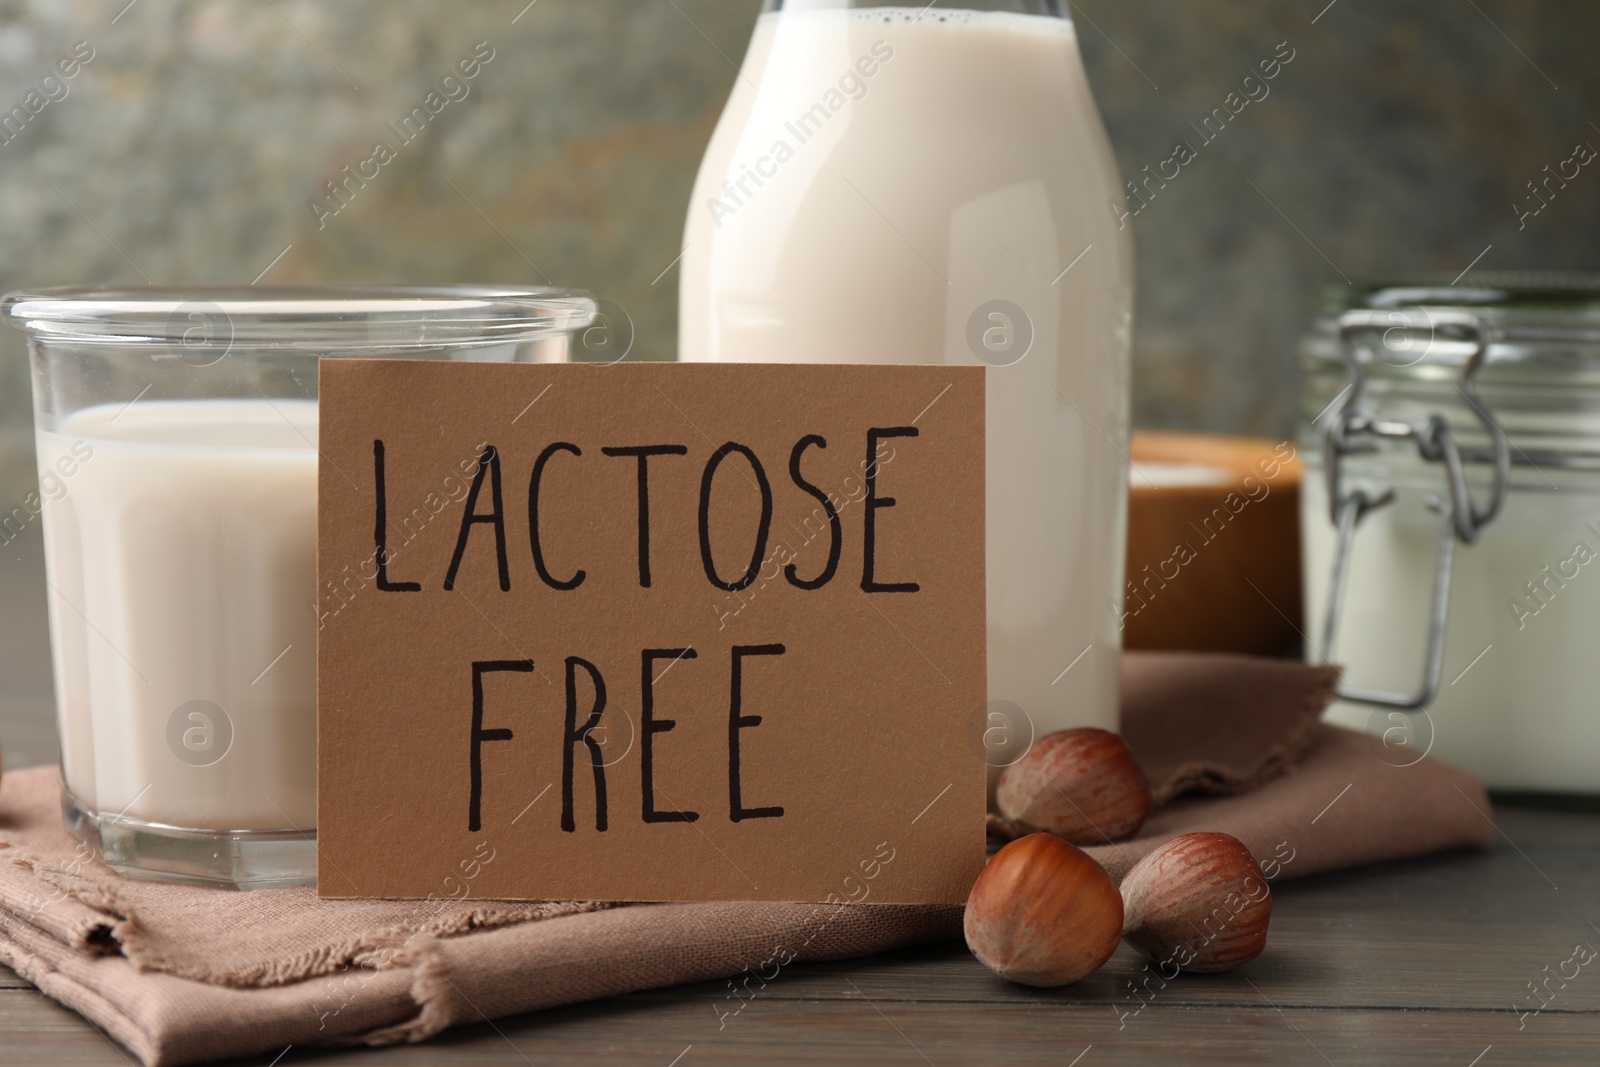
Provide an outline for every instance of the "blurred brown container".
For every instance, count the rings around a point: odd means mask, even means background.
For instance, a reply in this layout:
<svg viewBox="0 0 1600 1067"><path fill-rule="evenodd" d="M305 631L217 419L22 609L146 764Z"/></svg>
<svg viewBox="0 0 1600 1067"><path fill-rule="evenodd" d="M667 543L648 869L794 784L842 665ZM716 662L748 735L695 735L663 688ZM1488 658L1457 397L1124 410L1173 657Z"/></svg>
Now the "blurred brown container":
<svg viewBox="0 0 1600 1067"><path fill-rule="evenodd" d="M1127 584L1124 591L1124 646L1128 649L1222 651L1271 656L1299 655L1302 602L1299 525L1299 489L1304 470L1293 443L1251 438L1137 430L1132 436Z"/></svg>

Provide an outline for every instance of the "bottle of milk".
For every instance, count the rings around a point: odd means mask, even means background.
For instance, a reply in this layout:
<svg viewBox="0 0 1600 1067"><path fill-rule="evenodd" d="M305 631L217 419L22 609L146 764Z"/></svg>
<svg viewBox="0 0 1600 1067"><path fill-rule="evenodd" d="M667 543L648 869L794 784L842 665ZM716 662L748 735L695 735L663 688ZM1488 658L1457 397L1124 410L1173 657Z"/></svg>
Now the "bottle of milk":
<svg viewBox="0 0 1600 1067"><path fill-rule="evenodd" d="M733 91L701 166L688 214L680 304L680 359L721 361L987 364L987 492L988 760L992 768L1018 759L1032 738L1068 726L1116 727L1125 530L1132 256L1130 235L1119 221L1120 181L1085 75L1072 22L1059 0L951 0L956 5L877 6L840 0L767 0Z"/></svg>

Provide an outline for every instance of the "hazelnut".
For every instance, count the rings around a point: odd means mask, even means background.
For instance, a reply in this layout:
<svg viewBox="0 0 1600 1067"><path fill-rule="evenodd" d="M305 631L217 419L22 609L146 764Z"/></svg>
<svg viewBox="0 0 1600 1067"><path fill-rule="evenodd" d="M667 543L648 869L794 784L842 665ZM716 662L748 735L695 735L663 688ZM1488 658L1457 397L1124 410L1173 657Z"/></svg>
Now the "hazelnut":
<svg viewBox="0 0 1600 1067"><path fill-rule="evenodd" d="M977 958L1000 976L1022 984L1047 987L1068 984L1100 968L1116 949L1123 926L1123 899L1104 869L1082 850L1050 834L1037 833L1006 844L987 865L971 891L965 911L964 928L967 944Z"/></svg>
<svg viewBox="0 0 1600 1067"><path fill-rule="evenodd" d="M1256 957L1264 947L1273 904L1267 880L1249 850L1238 839L1220 832L1181 834L1145 857L1128 872L1121 885L1125 916L1124 938L1147 956L1189 972L1227 971Z"/></svg>
<svg viewBox="0 0 1600 1067"><path fill-rule="evenodd" d="M1079 845L1119 840L1132 835L1142 826L1154 805L1150 785L1131 750L1117 734L1094 728L1079 728L1049 734L1039 740L1022 759L1001 773L995 800L1002 816L1036 830L1044 830Z"/></svg>

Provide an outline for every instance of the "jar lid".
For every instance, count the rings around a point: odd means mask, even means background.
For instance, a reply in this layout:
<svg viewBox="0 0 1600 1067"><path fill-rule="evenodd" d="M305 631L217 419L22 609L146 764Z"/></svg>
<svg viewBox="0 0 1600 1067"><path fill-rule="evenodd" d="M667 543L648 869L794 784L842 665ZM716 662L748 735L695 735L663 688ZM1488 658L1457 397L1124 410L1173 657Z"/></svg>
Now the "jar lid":
<svg viewBox="0 0 1600 1067"><path fill-rule="evenodd" d="M1360 322L1370 328L1376 341L1370 369L1375 377L1441 382L1458 380L1462 365L1475 354L1478 345L1454 328L1468 322L1479 328L1486 343L1480 379L1486 384L1518 381L1545 382L1553 376L1571 376L1600 382L1600 274L1545 272L1481 272L1466 282L1426 276L1357 286L1331 286L1325 290L1318 317L1301 353L1312 367L1344 361L1339 339L1341 323Z"/></svg>
<svg viewBox="0 0 1600 1067"><path fill-rule="evenodd" d="M1437 307L1562 312L1584 311L1600 312L1600 274L1569 272L1485 272L1474 274L1471 282L1446 281L1439 277L1421 276L1353 286L1330 286L1325 290L1322 312L1336 317L1341 311L1358 308L1379 309L1407 307Z"/></svg>
<svg viewBox="0 0 1600 1067"><path fill-rule="evenodd" d="M457 348L537 340L574 332L592 322L597 307L591 295L578 290L538 287L369 285L320 286L142 287L60 287L10 293L0 303L0 313L12 326L36 339L83 344L182 346L223 341L239 347L333 351Z"/></svg>

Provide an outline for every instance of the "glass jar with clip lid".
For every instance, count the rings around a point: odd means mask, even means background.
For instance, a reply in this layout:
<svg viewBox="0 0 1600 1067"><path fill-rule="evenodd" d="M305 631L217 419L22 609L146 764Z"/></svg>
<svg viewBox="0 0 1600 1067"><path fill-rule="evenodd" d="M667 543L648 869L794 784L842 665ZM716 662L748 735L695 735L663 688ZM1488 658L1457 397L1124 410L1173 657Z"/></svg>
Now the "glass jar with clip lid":
<svg viewBox="0 0 1600 1067"><path fill-rule="evenodd" d="M1371 731L1385 760L1403 767L1429 752L1474 771L1493 789L1600 795L1600 719L1592 706L1600 684L1600 659L1593 646L1600 629L1600 278L1568 275L1484 275L1470 285L1390 284L1332 295L1302 349L1305 383L1301 437L1308 466L1302 509L1309 655L1346 665L1345 682L1330 720Z"/></svg>

